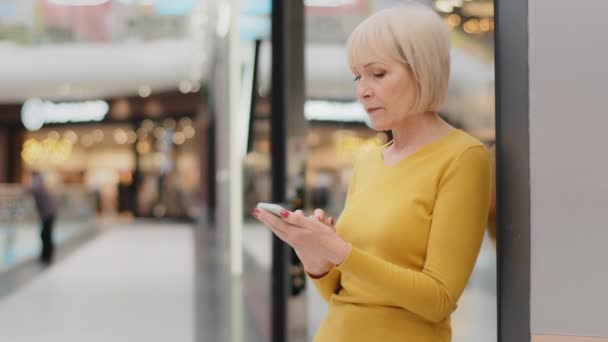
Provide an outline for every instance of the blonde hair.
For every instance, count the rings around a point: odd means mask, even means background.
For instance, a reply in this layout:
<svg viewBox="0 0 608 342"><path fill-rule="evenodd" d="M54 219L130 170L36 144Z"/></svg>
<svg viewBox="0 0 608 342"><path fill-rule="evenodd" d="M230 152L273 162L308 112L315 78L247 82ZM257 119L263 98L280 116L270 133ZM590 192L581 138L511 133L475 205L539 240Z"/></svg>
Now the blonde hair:
<svg viewBox="0 0 608 342"><path fill-rule="evenodd" d="M447 91L450 68L450 37L449 31L441 18L431 8L412 2L407 3L383 10L371 16L357 26L350 36L347 43L348 62L351 67L367 62L371 58L384 58L388 57L408 65L417 81L417 99L412 111L416 113L429 112L439 112L447 97Z"/></svg>

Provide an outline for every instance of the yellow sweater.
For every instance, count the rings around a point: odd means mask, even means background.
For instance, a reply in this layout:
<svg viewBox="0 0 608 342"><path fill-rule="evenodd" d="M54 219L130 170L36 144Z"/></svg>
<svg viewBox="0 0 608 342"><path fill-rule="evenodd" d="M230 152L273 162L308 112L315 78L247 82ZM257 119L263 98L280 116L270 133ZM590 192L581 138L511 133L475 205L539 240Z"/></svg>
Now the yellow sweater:
<svg viewBox="0 0 608 342"><path fill-rule="evenodd" d="M450 316L471 274L479 252L487 220L491 185L491 166L488 152L479 141L460 130L454 130L447 135L421 148L411 155L392 166L386 166L383 161L380 147L360 154L355 165L344 209L336 225L337 233L353 247L344 262L313 282L324 299L329 303L328 312L315 337L314 342L385 342L400 341L423 342L446 342L451 340Z"/></svg>

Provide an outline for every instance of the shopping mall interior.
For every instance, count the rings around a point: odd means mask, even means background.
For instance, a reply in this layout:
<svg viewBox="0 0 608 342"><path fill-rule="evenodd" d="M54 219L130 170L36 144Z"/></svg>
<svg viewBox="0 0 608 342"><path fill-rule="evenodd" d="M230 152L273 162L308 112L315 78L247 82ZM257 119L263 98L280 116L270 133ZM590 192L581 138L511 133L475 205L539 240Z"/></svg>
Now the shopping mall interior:
<svg viewBox="0 0 608 342"><path fill-rule="evenodd" d="M347 64L346 41L351 31L369 15L398 4L402 0L173 0L0 0L0 341L140 341L213 342L236 341L311 341L328 308L312 285L295 253L250 215L258 202L277 202L309 213L317 207L337 218L342 211L356 155L387 142L387 134L371 130L365 110L357 101L353 76ZM463 129L493 151L497 140L495 41L495 0L416 0L438 12L451 33L451 67L447 102L439 115L456 128ZM492 214L473 273L451 319L454 342L512 341L501 328L499 272L495 219ZM51 262L41 257L41 217L31 188L38 176L58 205L52 238L56 249Z"/></svg>

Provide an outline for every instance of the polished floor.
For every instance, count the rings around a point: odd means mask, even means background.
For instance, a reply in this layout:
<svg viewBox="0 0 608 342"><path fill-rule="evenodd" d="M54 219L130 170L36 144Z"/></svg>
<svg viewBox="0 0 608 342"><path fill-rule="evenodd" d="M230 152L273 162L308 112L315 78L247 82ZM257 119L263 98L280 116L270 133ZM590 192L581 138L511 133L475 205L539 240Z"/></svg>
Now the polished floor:
<svg viewBox="0 0 608 342"><path fill-rule="evenodd" d="M245 274L235 279L227 272L228 256L220 235L206 228L197 228L184 224L138 221L127 224L115 223L48 268L40 268L27 281L0 297L0 341L25 342L117 341L234 342L238 341L259 342L270 340L270 253L270 236L263 227L247 224L245 231ZM495 289L495 259L492 245L485 244L473 277L459 304L459 308L454 317L454 342L496 342ZM307 312L305 295L290 300L290 342L308 341L314 322L306 326L312 312ZM11 276L9 272L0 273L0 286ZM318 316L324 312L314 312Z"/></svg>
<svg viewBox="0 0 608 342"><path fill-rule="evenodd" d="M28 284L3 299L0 303L0 341L26 342L51 341L193 341L194 328L193 271L194 266L192 228L185 226L157 227L144 227L133 226L123 229L115 229L102 235L84 246L66 259L49 268Z"/></svg>
<svg viewBox="0 0 608 342"><path fill-rule="evenodd" d="M15 265L37 256L40 248L40 228L38 223L34 222L25 222L27 223L9 224L4 224L0 225L0 272L10 269ZM61 221L56 224L54 235L54 240L57 245L62 245L90 231L92 227L85 222L65 222Z"/></svg>

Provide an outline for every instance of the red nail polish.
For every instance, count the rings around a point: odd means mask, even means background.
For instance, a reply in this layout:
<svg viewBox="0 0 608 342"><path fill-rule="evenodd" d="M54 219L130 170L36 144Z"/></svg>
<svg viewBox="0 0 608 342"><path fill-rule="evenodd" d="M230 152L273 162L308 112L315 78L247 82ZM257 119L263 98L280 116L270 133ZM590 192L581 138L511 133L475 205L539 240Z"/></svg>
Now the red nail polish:
<svg viewBox="0 0 608 342"><path fill-rule="evenodd" d="M330 224L333 225L334 225L334 219L332 216L330 219Z"/></svg>
<svg viewBox="0 0 608 342"><path fill-rule="evenodd" d="M283 218L287 218L289 216L289 212L286 210L284 210L280 212L280 214Z"/></svg>

